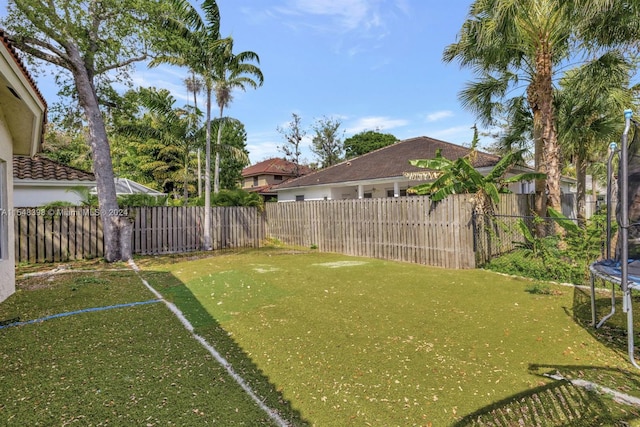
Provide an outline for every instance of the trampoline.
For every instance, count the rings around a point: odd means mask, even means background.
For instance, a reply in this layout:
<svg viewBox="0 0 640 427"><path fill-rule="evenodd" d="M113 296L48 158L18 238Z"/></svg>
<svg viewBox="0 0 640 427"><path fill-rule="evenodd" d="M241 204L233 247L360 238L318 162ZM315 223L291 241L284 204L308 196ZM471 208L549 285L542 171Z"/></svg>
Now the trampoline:
<svg viewBox="0 0 640 427"><path fill-rule="evenodd" d="M635 347L633 325L632 290L640 290L640 235L630 233L634 226L640 225L640 130L637 122L632 119L632 110L626 110L624 114L625 118L625 126L619 148L614 142L610 146L607 169L608 175L607 183L606 242L604 259L590 264L592 323L597 330L616 312L616 288L620 288L622 295L622 307L627 316L627 331L628 353L630 361L636 368L640 369L634 354ZM598 321L597 316L595 294L595 282L597 278L611 284L611 311ZM612 237L611 226L613 191L612 175L613 163L616 156L618 160L618 202L616 210L616 217L618 225L618 234L615 255L611 255ZM634 127L634 136L630 145L628 141L632 123Z"/></svg>

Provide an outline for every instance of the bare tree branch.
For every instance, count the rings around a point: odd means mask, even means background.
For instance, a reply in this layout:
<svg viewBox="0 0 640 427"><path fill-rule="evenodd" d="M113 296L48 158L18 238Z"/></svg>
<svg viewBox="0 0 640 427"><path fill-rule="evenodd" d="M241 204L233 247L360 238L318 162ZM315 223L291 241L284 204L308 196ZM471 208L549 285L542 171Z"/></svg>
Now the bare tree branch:
<svg viewBox="0 0 640 427"><path fill-rule="evenodd" d="M37 39L22 36L16 37L12 35L8 35L9 41L18 49L41 60L52 63L66 69L71 70L71 66L68 56L62 51L50 44ZM53 53L48 53L34 46L38 46L52 52Z"/></svg>
<svg viewBox="0 0 640 427"><path fill-rule="evenodd" d="M106 66L102 68L96 70L96 75L101 74L108 71L129 65L133 63L145 60L148 58L148 54L144 52L141 56L130 58L124 61Z"/></svg>

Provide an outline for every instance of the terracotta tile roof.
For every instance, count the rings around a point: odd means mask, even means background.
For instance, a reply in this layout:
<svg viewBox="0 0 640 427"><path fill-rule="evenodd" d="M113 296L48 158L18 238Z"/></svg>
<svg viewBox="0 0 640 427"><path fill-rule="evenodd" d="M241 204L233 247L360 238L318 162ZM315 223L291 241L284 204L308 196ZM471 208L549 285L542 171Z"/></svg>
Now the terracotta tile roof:
<svg viewBox="0 0 640 427"><path fill-rule="evenodd" d="M265 185L256 187L246 188L245 190L248 192L255 192L260 194L265 193L271 193L271 189L274 185L272 184L270 185Z"/></svg>
<svg viewBox="0 0 640 427"><path fill-rule="evenodd" d="M62 181L95 181L94 174L86 172L61 164L40 156L33 157L25 156L13 156L13 179L51 180Z"/></svg>
<svg viewBox="0 0 640 427"><path fill-rule="evenodd" d="M447 142L423 136L404 140L341 163L286 182L277 186L276 189L293 188L306 186L397 177L401 176L406 172L424 172L425 169L411 166L408 160L434 158L437 150L440 149L443 157L451 160L455 160L468 154L469 148L464 147ZM498 156L478 151L474 166L478 168L494 166L499 160Z"/></svg>
<svg viewBox="0 0 640 427"><path fill-rule="evenodd" d="M32 88L42 102L46 109L47 104L44 98L38 88L35 82L24 65L18 53L11 42L8 36L4 31L5 30L0 29L0 39L2 43L10 53L23 74L32 87Z"/></svg>
<svg viewBox="0 0 640 427"><path fill-rule="evenodd" d="M248 177L262 175L272 175L295 176L295 163L279 158L272 158L255 164L242 170L242 177ZM312 169L303 165L299 165L299 174L304 175L310 173Z"/></svg>

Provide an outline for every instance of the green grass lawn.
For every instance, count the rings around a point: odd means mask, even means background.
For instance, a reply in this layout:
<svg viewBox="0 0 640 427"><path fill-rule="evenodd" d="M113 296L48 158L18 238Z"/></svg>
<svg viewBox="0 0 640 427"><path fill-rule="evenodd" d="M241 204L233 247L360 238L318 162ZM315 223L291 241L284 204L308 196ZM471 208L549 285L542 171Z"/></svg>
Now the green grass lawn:
<svg viewBox="0 0 640 427"><path fill-rule="evenodd" d="M568 378L581 378L640 397L640 375L626 360L621 314L596 334L588 325L590 317L589 295L580 289L545 284L546 293L537 293L533 282L480 270L455 271L402 263L329 254L260 250L186 261L171 258L139 260L150 283L186 310L202 334L219 347L249 376L267 378L309 424L321 426L367 425L428 426L471 425L471 419L486 419L496 412L510 413L528 406L529 413L515 418L545 419L532 402L544 402L548 420L562 417L551 413L562 407L574 408L562 425L613 425L617 422L631 422L640 416L637 408L619 405L608 397L568 387L543 375L558 372ZM603 294L598 303L607 304L608 296Z"/></svg>
<svg viewBox="0 0 640 427"><path fill-rule="evenodd" d="M200 425L273 425L269 419L201 345L195 341L162 302L133 307L85 313L22 326L0 329L0 426L105 425L179 426ZM49 315L94 307L150 300L155 297L144 287L138 275L127 272L76 273L18 279L19 291L0 305L0 321L9 322L13 320L27 321Z"/></svg>
<svg viewBox="0 0 640 427"><path fill-rule="evenodd" d="M268 406L295 426L449 426L488 425L499 416L514 425L567 426L624 425L639 426L640 409L615 403L611 398L544 376L557 372L567 378L587 380L640 398L640 374L626 361L625 316L619 312L602 330L594 331L590 326L589 294L579 289L529 281L480 270L455 271L402 263L304 251L262 249L219 254L136 258L145 279L183 310L199 334L211 342ZM269 419L162 303L79 314L0 330L0 425L68 425L273 425ZM20 278L18 292L0 305L0 324L17 319L25 321L73 310L150 300L154 298L132 271L103 271ZM608 294L597 300L603 314L607 309ZM106 266L94 262L73 266L102 269ZM36 269L31 266L21 266L19 273Z"/></svg>

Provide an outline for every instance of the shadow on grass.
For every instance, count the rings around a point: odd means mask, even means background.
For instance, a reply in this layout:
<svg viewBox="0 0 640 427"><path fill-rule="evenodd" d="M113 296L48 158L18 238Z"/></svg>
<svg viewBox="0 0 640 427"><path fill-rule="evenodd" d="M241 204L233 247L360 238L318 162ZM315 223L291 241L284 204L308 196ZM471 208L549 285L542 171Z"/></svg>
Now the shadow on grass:
<svg viewBox="0 0 640 427"><path fill-rule="evenodd" d="M587 387L573 385L572 380L581 380L637 397L640 396L640 373L629 364L629 370L596 366L579 365L571 366L545 366L533 364L528 367L532 373L541 377L547 384L519 393L480 409L458 421L454 426L521 426L629 426L628 422L640 420L640 408L617 402L608 394L601 394ZM592 327L590 291L575 287L572 309L564 307L567 315L573 318L576 323L586 329L596 339L626 358L627 345L626 330L626 314L620 314L621 308L617 307L617 314L609 322L599 329ZM597 312L602 316L610 311L610 296L603 294L596 299ZM547 376L557 374L566 379L555 380Z"/></svg>
<svg viewBox="0 0 640 427"><path fill-rule="evenodd" d="M585 329L597 340L618 353L627 360L628 358L627 319L627 314L622 311L621 291L616 288L616 313L603 325L597 329L592 325L592 312L590 294L590 290L579 288L574 288L573 302L573 306L571 310L566 309L568 315L572 317L576 323ZM596 311L598 321L610 312L611 308L611 299L610 294L604 293L597 293L596 300ZM634 324L634 330L636 333L636 347L640 342L637 333L640 329L640 300L637 296L633 298L633 312L635 313ZM640 371L636 370L629 362L629 368L640 376ZM640 354L636 351L636 359L640 359Z"/></svg>
<svg viewBox="0 0 640 427"><path fill-rule="evenodd" d="M585 377L598 378L608 377L613 381L625 377L625 373L617 369L587 366L550 366L530 365L529 370L547 381L549 377L544 374L560 373L565 379L555 380L549 383L512 396L483 408L465 417L454 424L455 427L470 426L534 426L538 427L557 426L582 426L586 427L597 426L629 426L628 421L638 420L640 409L617 402L609 395L599 393L587 387L577 386L568 380ZM638 378L632 379L637 382Z"/></svg>
<svg viewBox="0 0 640 427"><path fill-rule="evenodd" d="M292 407L290 402L283 397L281 392L255 364L252 360L232 338L229 334L207 311L187 287L178 279L169 272L143 271L142 276L159 292L169 301L173 302L183 313L193 326L196 333L206 339L229 363L237 374L246 382L265 405L278 413L280 417L288 422L290 426L310 426L310 422L304 420L300 412Z"/></svg>

